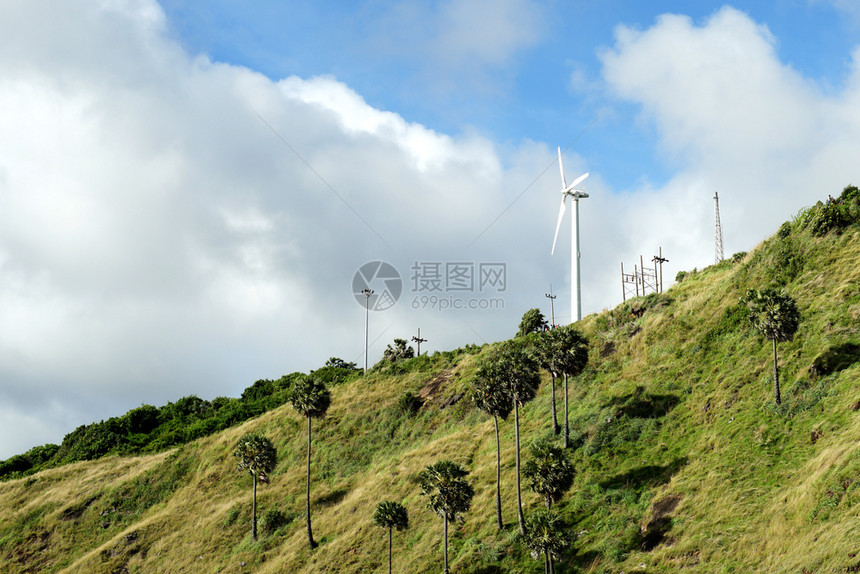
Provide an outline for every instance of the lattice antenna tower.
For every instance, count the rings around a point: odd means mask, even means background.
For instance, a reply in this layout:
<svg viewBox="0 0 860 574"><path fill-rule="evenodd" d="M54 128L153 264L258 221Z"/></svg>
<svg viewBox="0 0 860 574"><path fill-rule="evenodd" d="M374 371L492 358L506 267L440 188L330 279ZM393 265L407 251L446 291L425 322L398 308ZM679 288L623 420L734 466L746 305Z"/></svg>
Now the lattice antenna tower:
<svg viewBox="0 0 860 574"><path fill-rule="evenodd" d="M723 237L720 219L718 194L715 190L714 199L715 234L715 263L718 263L724 259Z"/></svg>

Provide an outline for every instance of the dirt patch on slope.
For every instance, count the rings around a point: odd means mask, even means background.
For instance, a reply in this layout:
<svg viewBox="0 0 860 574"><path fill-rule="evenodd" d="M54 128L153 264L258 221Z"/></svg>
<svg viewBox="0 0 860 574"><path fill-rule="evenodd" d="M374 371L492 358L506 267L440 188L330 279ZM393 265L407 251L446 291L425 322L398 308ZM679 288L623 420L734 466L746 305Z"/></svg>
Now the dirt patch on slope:
<svg viewBox="0 0 860 574"><path fill-rule="evenodd" d="M418 395L425 404L430 401L441 402L441 396L444 390L446 383L453 377L453 368L444 370L431 380L426 383L419 392Z"/></svg>

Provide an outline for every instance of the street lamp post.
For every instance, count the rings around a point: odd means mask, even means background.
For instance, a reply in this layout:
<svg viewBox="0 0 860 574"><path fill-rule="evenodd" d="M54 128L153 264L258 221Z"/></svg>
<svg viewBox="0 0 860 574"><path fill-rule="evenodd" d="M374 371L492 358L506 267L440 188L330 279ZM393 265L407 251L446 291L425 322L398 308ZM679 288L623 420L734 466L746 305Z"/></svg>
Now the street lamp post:
<svg viewBox="0 0 860 574"><path fill-rule="evenodd" d="M365 295L366 300L365 335L365 348L364 369L364 373L366 373L368 369L368 338L369 332L368 328L369 318L369 298L374 292L372 289L366 288L360 292Z"/></svg>

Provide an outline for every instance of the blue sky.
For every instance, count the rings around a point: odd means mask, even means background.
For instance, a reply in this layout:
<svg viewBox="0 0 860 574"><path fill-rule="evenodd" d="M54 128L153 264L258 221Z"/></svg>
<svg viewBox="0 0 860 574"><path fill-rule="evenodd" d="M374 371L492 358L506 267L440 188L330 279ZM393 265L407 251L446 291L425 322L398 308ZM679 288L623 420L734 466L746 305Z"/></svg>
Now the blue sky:
<svg viewBox="0 0 860 574"><path fill-rule="evenodd" d="M676 273L714 263L713 193L719 191L726 255L751 250L801 209L860 181L860 6L852 0L779 0L771 2L540 2L528 0L449 0L445 2L252 2L153 0L30 0L0 2L0 280L0 459L46 442L58 442L76 426L123 413L143 403L161 405L184 396L237 396L256 380L320 367L331 355L363 363L365 312L353 294L355 272L367 262L386 261L400 272L403 290L396 305L370 313L370 362L375 362L395 337L410 338L420 328L428 352L509 338L528 308L550 312L545 293L553 286L557 323L571 321L571 220L563 223L555 255L550 254L561 188L555 148L563 147L567 180L589 171L580 217L583 313L594 313L621 303L620 271L663 251L667 286ZM417 288L431 279L412 270L504 270L505 282L450 283L435 293Z"/></svg>
<svg viewBox="0 0 860 574"><path fill-rule="evenodd" d="M595 118L599 119L576 144L576 150L618 191L634 189L643 179L660 185L672 172L672 162L661 154L653 126L636 122L637 106L614 100L601 83L599 53L613 45L615 31L619 24L646 30L664 13L683 14L699 26L720 7L721 3L688 1L635 2L612 0L601 2L472 2L477 12L511 4L527 20L522 36L485 51L465 48L448 62L442 48L447 13L454 11L453 2L291 2L259 1L252 3L165 0L163 4L174 36L190 51L206 53L215 60L246 66L276 80L293 74L304 77L329 74L356 90L372 107L392 111L437 131L453 134L473 129L499 142L518 142L525 138L568 146ZM857 16L828 1L776 0L728 3L771 31L780 60L798 71L824 91L838 90L846 79L853 42L860 30Z"/></svg>

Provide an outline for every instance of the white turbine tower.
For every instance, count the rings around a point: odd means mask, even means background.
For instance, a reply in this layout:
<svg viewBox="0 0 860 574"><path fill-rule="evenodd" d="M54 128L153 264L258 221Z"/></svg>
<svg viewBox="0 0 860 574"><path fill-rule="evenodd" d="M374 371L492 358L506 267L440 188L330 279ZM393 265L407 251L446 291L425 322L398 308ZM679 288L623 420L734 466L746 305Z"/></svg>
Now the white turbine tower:
<svg viewBox="0 0 860 574"><path fill-rule="evenodd" d="M571 222L572 229L571 238L571 323L581 320L581 292L580 269L579 232L579 199L590 197L581 190L573 189L588 177L589 173L582 174L569 185L566 182L563 168L561 151L559 146L558 154L562 185L562 197L551 254L553 254L562 220L566 210L566 200L571 197L575 207Z"/></svg>

